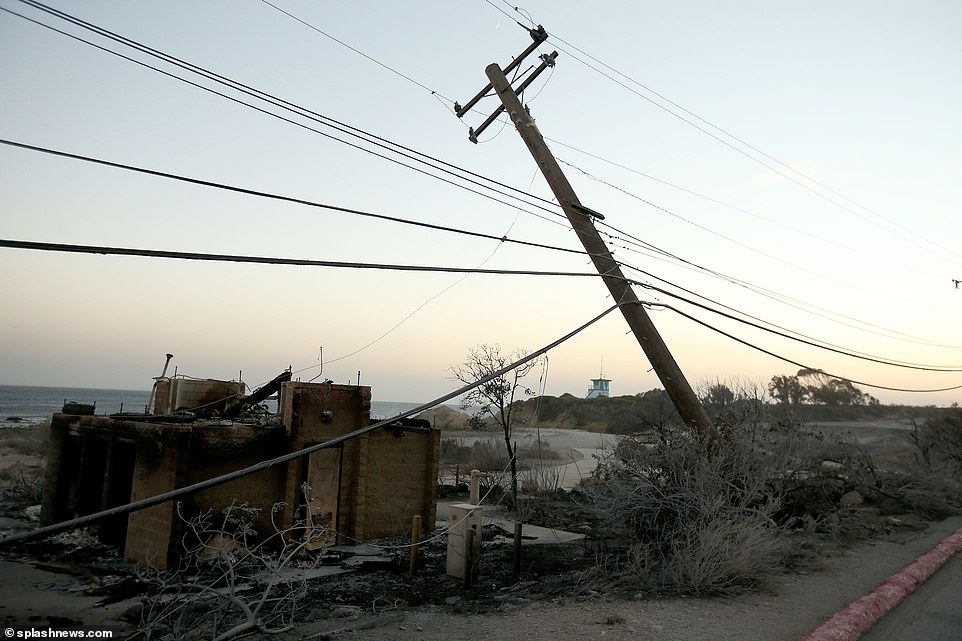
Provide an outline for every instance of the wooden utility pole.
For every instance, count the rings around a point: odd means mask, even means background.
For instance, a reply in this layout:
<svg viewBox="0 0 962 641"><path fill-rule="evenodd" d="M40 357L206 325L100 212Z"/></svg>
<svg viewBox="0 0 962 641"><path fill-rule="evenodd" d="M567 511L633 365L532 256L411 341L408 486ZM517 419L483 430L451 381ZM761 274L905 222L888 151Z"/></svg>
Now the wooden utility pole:
<svg viewBox="0 0 962 641"><path fill-rule="evenodd" d="M714 426L684 375L594 225L591 217L602 217L582 205L556 160L551 153L530 115L523 106L498 64L491 64L485 70L492 86L499 96L504 107L550 186L570 223L608 288L614 301L619 304L624 317L654 369L684 423L709 441L714 440Z"/></svg>

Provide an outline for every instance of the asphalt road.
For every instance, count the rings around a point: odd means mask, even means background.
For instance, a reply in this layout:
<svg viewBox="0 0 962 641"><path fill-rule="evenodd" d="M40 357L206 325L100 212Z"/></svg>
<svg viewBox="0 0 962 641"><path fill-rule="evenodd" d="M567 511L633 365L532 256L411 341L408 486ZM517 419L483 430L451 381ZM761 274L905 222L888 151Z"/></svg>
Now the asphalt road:
<svg viewBox="0 0 962 641"><path fill-rule="evenodd" d="M930 641L962 641L962 557L957 555L911 594L897 607L891 611L861 637L861 641L905 641L911 639Z"/></svg>

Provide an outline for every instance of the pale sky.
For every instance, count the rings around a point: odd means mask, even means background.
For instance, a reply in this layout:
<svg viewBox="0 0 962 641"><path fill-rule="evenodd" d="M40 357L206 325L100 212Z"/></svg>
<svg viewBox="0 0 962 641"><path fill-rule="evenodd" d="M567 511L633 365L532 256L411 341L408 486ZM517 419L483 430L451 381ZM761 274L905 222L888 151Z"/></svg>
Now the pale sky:
<svg viewBox="0 0 962 641"><path fill-rule="evenodd" d="M506 64L532 41L516 22L542 24L551 36L538 52L559 51L557 66L530 86L524 99L584 204L606 215L606 235L630 277L725 310L878 360L962 371L962 302L959 230L962 164L962 4L955 1L885 2L505 2L501 0L347 3L271 0L298 21L262 1L119 1L49 2L77 18L372 134L542 198L553 197L513 127L497 121L472 145L466 134L500 103L490 96L461 122L451 111L484 87L488 63ZM0 384L148 389L170 351L179 374L263 383L290 366L303 381L317 376L321 347L326 378L371 385L376 401L427 401L456 388L448 369L480 343L534 352L612 305L598 278L405 272L198 262L154 258L67 254L0 248ZM2 139L286 196L552 246L581 249L556 208L500 203L429 176L223 98L2 11L0 15L0 135ZM351 262L516 270L592 272L587 256L514 245L242 195L0 145L0 239ZM661 386L620 315L614 313L550 353L544 393L582 396L602 366L616 396ZM912 389L962 386L962 373L923 371L852 358L788 341L639 286L639 299L669 304L748 343L807 366L873 385ZM799 369L662 308L651 315L693 386L710 379L766 381ZM15 0L0 0L0 6L209 87L218 86ZM861 387L884 402L942 405L962 400L962 392L908 393ZM246 101L331 135L351 137L245 96Z"/></svg>

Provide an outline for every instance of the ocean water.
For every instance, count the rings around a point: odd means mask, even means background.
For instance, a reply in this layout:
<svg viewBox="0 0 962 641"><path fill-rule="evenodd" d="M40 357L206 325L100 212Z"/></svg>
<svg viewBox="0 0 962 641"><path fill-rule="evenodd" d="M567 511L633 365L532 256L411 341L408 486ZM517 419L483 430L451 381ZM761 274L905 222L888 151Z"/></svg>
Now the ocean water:
<svg viewBox="0 0 962 641"><path fill-rule="evenodd" d="M95 405L95 414L110 414L123 411L132 412L144 412L150 398L150 391L23 386L0 385L0 427L42 423L48 421L53 414L61 411L65 401L69 401ZM388 418L417 407L421 403L380 401L374 400L372 403L371 418Z"/></svg>
<svg viewBox="0 0 962 641"><path fill-rule="evenodd" d="M47 422L54 413L60 412L65 401L69 401L95 405L95 414L108 414L122 411L143 412L150 398L150 390L142 391L96 389L0 385L0 425L6 425Z"/></svg>

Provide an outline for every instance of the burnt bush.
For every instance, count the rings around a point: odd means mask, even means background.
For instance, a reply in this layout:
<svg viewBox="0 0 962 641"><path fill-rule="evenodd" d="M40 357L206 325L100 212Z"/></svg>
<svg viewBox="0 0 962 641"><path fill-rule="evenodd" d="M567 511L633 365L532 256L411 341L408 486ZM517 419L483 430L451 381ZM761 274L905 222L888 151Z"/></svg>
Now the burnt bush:
<svg viewBox="0 0 962 641"><path fill-rule="evenodd" d="M728 594L755 587L783 567L785 556L784 532L774 519L782 498L769 481L787 468L790 440L763 442L754 431L731 429L711 447L684 432L669 432L654 445L644 445L626 438L607 460L602 461L586 491L599 518L606 523L608 536L626 541L621 563L622 570L633 578L641 588L696 594Z"/></svg>

